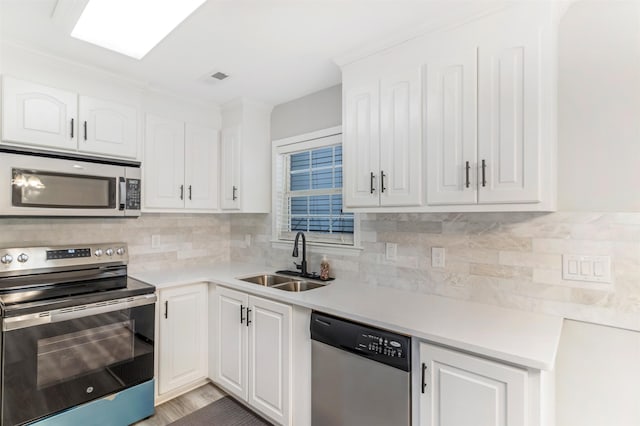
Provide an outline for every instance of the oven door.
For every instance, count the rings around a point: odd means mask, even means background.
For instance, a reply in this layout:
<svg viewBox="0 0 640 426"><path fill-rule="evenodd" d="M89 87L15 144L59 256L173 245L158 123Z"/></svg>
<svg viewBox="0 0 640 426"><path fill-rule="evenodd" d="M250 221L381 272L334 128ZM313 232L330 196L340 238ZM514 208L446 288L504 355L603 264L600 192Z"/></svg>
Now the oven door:
<svg viewBox="0 0 640 426"><path fill-rule="evenodd" d="M154 341L155 295L144 295L117 301L110 301L89 305L3 319L2 348L2 425L13 425L22 424L89 401L111 394L152 379L154 372Z"/></svg>

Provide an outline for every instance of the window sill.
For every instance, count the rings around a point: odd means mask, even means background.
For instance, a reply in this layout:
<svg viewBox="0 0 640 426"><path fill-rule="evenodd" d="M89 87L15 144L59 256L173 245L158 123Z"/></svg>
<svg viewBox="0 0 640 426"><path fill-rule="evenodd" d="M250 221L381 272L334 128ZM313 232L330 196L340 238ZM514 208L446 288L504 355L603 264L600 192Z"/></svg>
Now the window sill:
<svg viewBox="0 0 640 426"><path fill-rule="evenodd" d="M306 245L307 247L307 254L312 253L312 254L350 256L359 256L363 249L363 247L355 246L341 246L339 245L307 241ZM272 248L293 250L293 241L271 240Z"/></svg>

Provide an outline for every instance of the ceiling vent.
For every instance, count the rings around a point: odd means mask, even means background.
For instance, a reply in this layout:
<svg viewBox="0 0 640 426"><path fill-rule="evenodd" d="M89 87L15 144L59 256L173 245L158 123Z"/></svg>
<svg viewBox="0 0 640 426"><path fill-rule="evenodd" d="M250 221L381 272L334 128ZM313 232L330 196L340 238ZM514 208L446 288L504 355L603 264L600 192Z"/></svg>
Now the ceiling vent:
<svg viewBox="0 0 640 426"><path fill-rule="evenodd" d="M211 77L218 80L223 80L229 77L230 76L222 72L217 72L213 74L212 73Z"/></svg>

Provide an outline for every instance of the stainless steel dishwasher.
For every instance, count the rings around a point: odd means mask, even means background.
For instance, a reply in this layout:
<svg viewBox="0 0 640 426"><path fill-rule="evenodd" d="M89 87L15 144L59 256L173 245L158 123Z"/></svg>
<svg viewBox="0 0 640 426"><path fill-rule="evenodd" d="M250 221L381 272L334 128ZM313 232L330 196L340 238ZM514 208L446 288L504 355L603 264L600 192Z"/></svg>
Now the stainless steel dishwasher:
<svg viewBox="0 0 640 426"><path fill-rule="evenodd" d="M409 337L317 312L313 312L311 318L312 358L312 426L374 426L409 426L411 422L411 394L410 390L411 342Z"/></svg>

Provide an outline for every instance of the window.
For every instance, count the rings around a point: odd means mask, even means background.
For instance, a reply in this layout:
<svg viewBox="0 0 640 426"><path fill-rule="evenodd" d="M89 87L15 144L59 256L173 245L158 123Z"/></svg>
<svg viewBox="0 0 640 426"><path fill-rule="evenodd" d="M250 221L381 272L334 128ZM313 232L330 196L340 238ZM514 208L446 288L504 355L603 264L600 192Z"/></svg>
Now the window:
<svg viewBox="0 0 640 426"><path fill-rule="evenodd" d="M326 137L274 146L274 239L282 241L292 241L298 231L304 232L308 242L348 246L354 246L356 223L353 213L345 213L342 209L342 152L341 135L332 135Z"/></svg>

